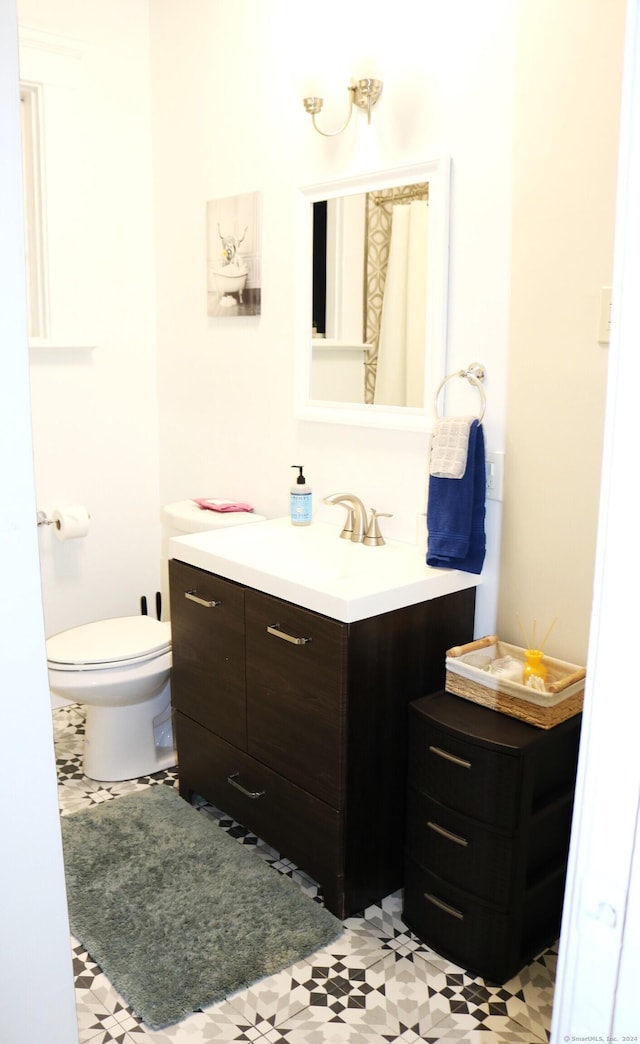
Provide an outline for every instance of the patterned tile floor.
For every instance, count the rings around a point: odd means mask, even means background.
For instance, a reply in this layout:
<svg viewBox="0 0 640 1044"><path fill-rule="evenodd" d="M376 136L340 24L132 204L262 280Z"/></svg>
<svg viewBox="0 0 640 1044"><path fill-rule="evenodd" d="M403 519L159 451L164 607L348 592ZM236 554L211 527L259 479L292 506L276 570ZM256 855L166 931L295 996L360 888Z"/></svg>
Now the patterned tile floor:
<svg viewBox="0 0 640 1044"><path fill-rule="evenodd" d="M139 1020L79 942L72 936L72 944L80 1043L87 1044L206 1044L240 1041L261 1044L403 1044L446 1042L517 1042L535 1044L549 1039L557 951L548 950L502 988L485 984L431 950L407 929L401 919L401 894L396 893L345 922L345 932L331 946L308 959L162 1031L150 1031ZM90 780L82 774L83 712L75 705L53 711L61 815L152 785L176 785L175 770L123 783L107 784ZM272 865L275 871L292 876L313 898L319 897L316 885L289 862L210 805L203 803L200 809Z"/></svg>

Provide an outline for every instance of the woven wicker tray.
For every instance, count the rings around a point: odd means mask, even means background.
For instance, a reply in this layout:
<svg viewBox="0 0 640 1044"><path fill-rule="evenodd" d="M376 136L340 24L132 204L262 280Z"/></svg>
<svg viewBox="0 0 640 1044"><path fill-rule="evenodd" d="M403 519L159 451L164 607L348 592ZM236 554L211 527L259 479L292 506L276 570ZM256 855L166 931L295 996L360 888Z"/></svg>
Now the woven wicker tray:
<svg viewBox="0 0 640 1044"><path fill-rule="evenodd" d="M491 674L487 669L494 660L509 655L521 660L524 666L525 649L502 642L494 635L448 650L446 654L446 691L541 728L548 729L580 712L583 704L586 669L582 667L545 656L544 661L547 671L547 692L542 693L515 682Z"/></svg>

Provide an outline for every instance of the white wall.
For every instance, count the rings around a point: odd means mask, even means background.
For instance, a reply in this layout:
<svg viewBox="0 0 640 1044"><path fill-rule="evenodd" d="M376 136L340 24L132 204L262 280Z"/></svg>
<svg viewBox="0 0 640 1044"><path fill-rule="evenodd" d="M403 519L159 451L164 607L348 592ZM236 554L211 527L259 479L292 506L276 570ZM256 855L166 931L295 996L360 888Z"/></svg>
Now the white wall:
<svg viewBox="0 0 640 1044"><path fill-rule="evenodd" d="M488 552L475 629L520 642L514 611L543 625L560 615L548 652L585 663L589 621L607 352L594 342L599 288L610 281L623 0L547 7L512 2L427 4L428 34L406 32L414 11L404 0L389 19L386 4L373 3L365 26L359 12L331 0L311 39L301 6L252 0L239 4L161 0L148 4L19 0L21 21L80 40L87 110L92 114L84 149L86 203L96 203L86 236L97 347L92 351L32 351L32 388L38 505L45 508L80 500L93 515L89 539L60 545L50 528L39 533L47 633L99 616L138 611L139 597L158 589L159 505L185 496L216 495L248 499L265 515L285 514L291 463L304 462L320 518L335 516L321 496L349 487L367 503L394 513L384 527L390 536L413 542L425 503L428 436L295 421L292 410L294 354L301 348L297 313L297 190L302 184L411 163L446 152L452 156L449 370L479 359L488 369L486 435L489 449L507 449L502 562L499 555L503 506L490 500L487 509ZM263 194L263 276L261 317L206 318L206 199L253 191ZM368 72L381 76L385 85L370 128L359 112L343 135L330 140L315 133L300 101L317 73L328 103L320 118L328 128L343 120L348 78ZM543 469L559 444L567 446L572 467ZM544 490L531 504L526 493L532 473Z"/></svg>
<svg viewBox="0 0 640 1044"><path fill-rule="evenodd" d="M140 595L152 596L159 586L159 502L153 233L147 1L139 0L89 1L80 5L70 1L19 0L20 25L72 38L80 52L77 87L69 89L79 114L79 154L50 140L45 158L50 170L48 210L54 227L56 254L51 258L52 279L65 275L64 294L51 291L57 331L78 333L78 314L82 315L82 339L95 343L95 349L37 348L30 352L33 431L38 507L50 512L54 506L83 502L91 514L90 534L82 540L59 543L50 526L39 531L45 617L47 635L92 619L138 612ZM34 50L22 47L23 74L34 66ZM47 57L47 37L38 56Z"/></svg>
<svg viewBox="0 0 640 1044"><path fill-rule="evenodd" d="M4 435L0 441L0 546L2 550L2 582L0 593L0 691L2 695L3 755L3 784L0 796L0 828L3 856L0 877L0 1041L7 1044L73 1044L77 1039L76 1022L53 748L34 517L35 501L31 455L22 215L17 83L17 36L13 4L0 0L0 132L4 152L0 178L3 219L0 241L0 326L3 355L0 407Z"/></svg>
<svg viewBox="0 0 640 1044"><path fill-rule="evenodd" d="M334 517L320 498L339 489L350 489L371 505L395 515L384 522L387 535L414 542L417 514L425 509L428 436L296 422L292 414L294 353L303 349L296 324L296 297L300 274L296 264L298 187L311 182L412 163L446 152L453 157L449 328L451 369L479 359L488 367L486 441L496 450L503 445L509 289L510 196L515 25L512 3L500 0L489 5L455 5L428 3L420 13L430 32L413 32L415 4L403 0L390 15L386 4L371 3L363 21L361 8L326 2L311 35L305 6L249 0L241 5L160 0L151 7L153 128L156 219L161 488L162 500L203 495L242 497L266 515L286 515L291 463L303 463L314 492L317 518ZM261 317L206 319L205 200L255 190L263 192L264 247ZM340 111L321 113L329 128L342 120L347 101L346 84L370 51L385 85L370 127L358 112L346 132L334 140L316 134L301 102L307 71L329 72L326 96ZM495 626L495 584L484 592L483 630ZM488 506L492 544L497 542L500 506ZM492 547L487 573L494 572L498 554Z"/></svg>
<svg viewBox="0 0 640 1044"><path fill-rule="evenodd" d="M443 153L452 155L449 370L479 359L488 368L486 432L489 449L507 448L502 583L498 589L502 505L488 502L488 552L476 629L519 641L514 610L543 622L560 615L549 652L583 663L586 657L607 352L594 342L599 287L610 282L622 1L584 5L570 0L541 18L539 4L428 5L429 34L406 33L413 14L408 0L388 19L382 2L371 5L368 24L335 0L326 5L311 42L300 5L249 0L242 5L160 0L150 8L151 67L146 4L20 0L20 18L25 24L72 35L83 44L84 85L92 117L85 149L87 196L98 203L87 237L87 266L94 272L95 351L32 351L32 389L38 506L85 501L93 517L89 539L60 545L50 528L39 532L47 633L104 615L137 611L141 594L151 595L158 585L160 503L201 494L241 497L269 516L286 513L291 463L302 461L315 492L316 517L332 517L321 496L345 486L394 518L385 523L388 535L413 542L425 501L428 436L297 422L292 412L294 355L300 346L296 314L297 189L312 181L406 164ZM263 276L261 317L207 319L206 313L206 199L257 190L263 194ZM324 76L327 127L343 117L348 77L370 70L386 81L370 127L358 112L346 132L333 140L316 135L300 101L315 71ZM561 444L567 443L573 467L540 470ZM531 507L522 489L533 472L545 490ZM505 416L507 400L512 413L508 443ZM553 529L543 512L553 505Z"/></svg>
<svg viewBox="0 0 640 1044"><path fill-rule="evenodd" d="M572 663L586 664L592 597L600 471L609 349L598 342L600 290L612 282L618 140L625 0L602 0L586 4L581 0L538 0L520 5L513 187L513 260L511 272L511 313L508 362L506 474L498 630L505 640L523 644L515 616L519 610L530 635L537 617L539 640L557 614L558 618L546 651Z"/></svg>
<svg viewBox="0 0 640 1044"><path fill-rule="evenodd" d="M628 659L621 651L635 648L637 640L636 590L640 579L640 561L628 551L637 542L636 483L628 479L637 473L637 349L640 332L640 201L637 190L640 169L640 5L636 0L629 5L625 50L625 76L622 105L613 287L616 304L612 322L594 595L583 727L553 1019L552 1041L588 1039L623 1041L637 1036L640 1025L640 996L637 989L640 958L640 763L636 750L640 713L636 687L629 680Z"/></svg>

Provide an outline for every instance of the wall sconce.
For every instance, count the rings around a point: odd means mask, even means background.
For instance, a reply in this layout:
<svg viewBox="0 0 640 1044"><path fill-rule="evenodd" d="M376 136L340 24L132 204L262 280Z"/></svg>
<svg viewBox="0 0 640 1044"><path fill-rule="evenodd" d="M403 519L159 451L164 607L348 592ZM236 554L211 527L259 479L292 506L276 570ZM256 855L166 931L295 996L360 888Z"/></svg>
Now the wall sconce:
<svg viewBox="0 0 640 1044"><path fill-rule="evenodd" d="M348 117L344 125L335 131L329 132L324 131L317 125L315 117L322 110L324 99L316 96L307 97L303 99L305 111L310 114L316 131L324 136L334 136L342 132L349 123L354 106L367 111L368 124L371 122L371 110L379 98L383 84L380 80L366 78L358 80L355 84L351 84L346 88L351 95Z"/></svg>

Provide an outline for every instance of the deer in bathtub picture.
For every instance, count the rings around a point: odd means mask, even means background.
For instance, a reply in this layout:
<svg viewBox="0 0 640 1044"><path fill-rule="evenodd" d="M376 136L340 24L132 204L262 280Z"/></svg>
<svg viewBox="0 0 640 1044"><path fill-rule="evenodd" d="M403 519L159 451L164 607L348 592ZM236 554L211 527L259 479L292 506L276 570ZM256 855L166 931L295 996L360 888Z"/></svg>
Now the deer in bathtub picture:
<svg viewBox="0 0 640 1044"><path fill-rule="evenodd" d="M254 192L207 202L207 316L212 317L248 315L259 315L261 310L261 193Z"/></svg>
<svg viewBox="0 0 640 1044"><path fill-rule="evenodd" d="M233 235L223 236L218 222L218 232L222 245L222 253L223 259L221 265L214 266L212 276L215 289L223 294L221 301L222 306L230 307L236 302L229 296L237 291L241 305L243 301L243 292L248 274L248 270L244 265L238 251L246 235L247 226L239 240Z"/></svg>

